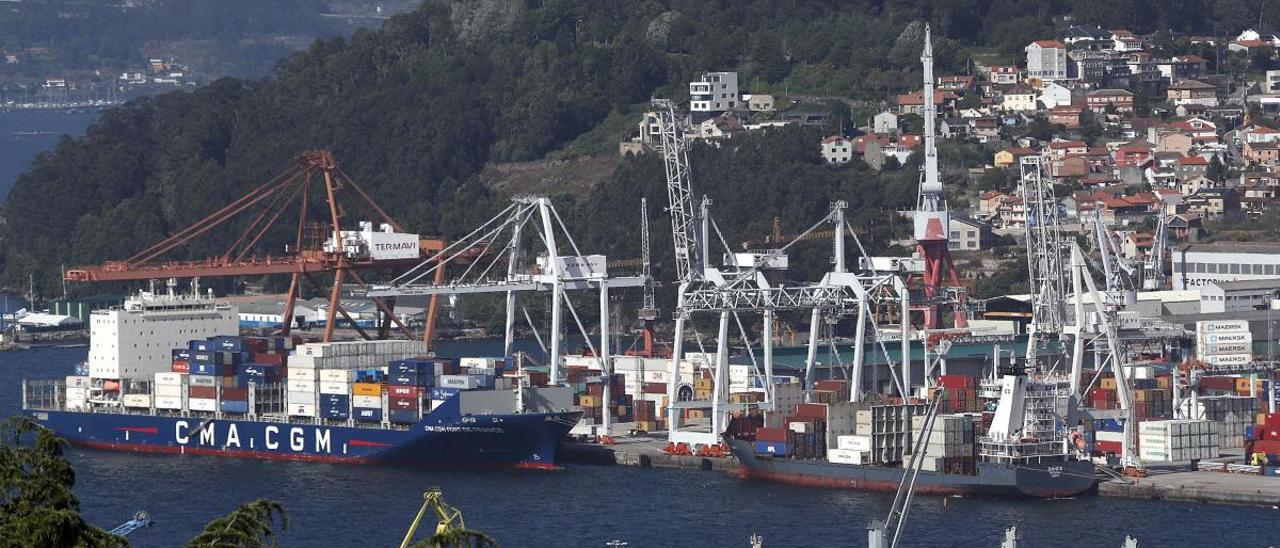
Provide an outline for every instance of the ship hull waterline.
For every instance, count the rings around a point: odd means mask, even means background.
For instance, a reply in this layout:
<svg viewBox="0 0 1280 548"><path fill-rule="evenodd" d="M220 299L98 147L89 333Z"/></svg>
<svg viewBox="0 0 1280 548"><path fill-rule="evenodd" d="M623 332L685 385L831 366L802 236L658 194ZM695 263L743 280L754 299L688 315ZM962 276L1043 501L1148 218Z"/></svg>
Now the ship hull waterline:
<svg viewBox="0 0 1280 548"><path fill-rule="evenodd" d="M978 463L976 475L951 474L920 471L915 486L915 493L927 495L946 496L955 495L1048 498L1070 497L1090 491L1096 485L1093 464L1082 461L1066 461L1034 466L1013 467L988 463ZM741 440L731 440L730 445L741 464L735 473L737 477L810 487L896 492L903 473L903 469L868 465L852 465L757 455L749 443Z"/></svg>
<svg viewBox="0 0 1280 548"><path fill-rule="evenodd" d="M409 429L394 429L238 419L81 412L77 411L29 410L28 415L75 446L99 450L151 453L186 454L274 460L437 467L555 469L558 445L581 416L580 411L463 417L447 422L428 416Z"/></svg>

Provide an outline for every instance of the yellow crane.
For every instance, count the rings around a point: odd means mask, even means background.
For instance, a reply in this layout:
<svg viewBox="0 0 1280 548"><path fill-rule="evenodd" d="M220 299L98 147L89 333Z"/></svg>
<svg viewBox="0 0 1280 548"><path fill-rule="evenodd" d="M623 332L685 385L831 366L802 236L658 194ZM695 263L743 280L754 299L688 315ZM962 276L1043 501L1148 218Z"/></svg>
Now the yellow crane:
<svg viewBox="0 0 1280 548"><path fill-rule="evenodd" d="M443 501L442 491L438 487L434 487L424 493L424 499L421 507L405 536L399 548L408 548L428 509L432 509L437 516L436 536L454 529L465 529L462 513Z"/></svg>

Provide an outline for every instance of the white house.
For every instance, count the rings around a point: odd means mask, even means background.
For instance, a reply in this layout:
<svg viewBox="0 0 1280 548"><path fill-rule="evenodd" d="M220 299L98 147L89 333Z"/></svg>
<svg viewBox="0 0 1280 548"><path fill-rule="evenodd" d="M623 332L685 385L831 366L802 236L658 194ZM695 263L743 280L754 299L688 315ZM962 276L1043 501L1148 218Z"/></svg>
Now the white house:
<svg viewBox="0 0 1280 548"><path fill-rule="evenodd" d="M1027 77L1030 78L1050 81L1068 79L1067 50L1064 44L1056 40L1037 40L1025 47L1027 62Z"/></svg>
<svg viewBox="0 0 1280 548"><path fill-rule="evenodd" d="M1072 95L1071 90L1055 82L1046 82L1041 88L1038 100L1042 103L1045 109L1050 109L1064 105L1070 105L1072 101Z"/></svg>
<svg viewBox="0 0 1280 548"><path fill-rule="evenodd" d="M852 141L842 136L836 135L827 138L823 140L821 146L823 158L830 164L840 165L848 163L852 158L854 148Z"/></svg>
<svg viewBox="0 0 1280 548"><path fill-rule="evenodd" d="M1033 111L1037 110L1036 100L1037 96L1035 90L1027 87L1019 86L1003 92L1001 107L1004 111L1021 112Z"/></svg>
<svg viewBox="0 0 1280 548"><path fill-rule="evenodd" d="M885 135L898 132L898 116L893 112L887 110L876 115L873 119L873 132L879 135Z"/></svg>

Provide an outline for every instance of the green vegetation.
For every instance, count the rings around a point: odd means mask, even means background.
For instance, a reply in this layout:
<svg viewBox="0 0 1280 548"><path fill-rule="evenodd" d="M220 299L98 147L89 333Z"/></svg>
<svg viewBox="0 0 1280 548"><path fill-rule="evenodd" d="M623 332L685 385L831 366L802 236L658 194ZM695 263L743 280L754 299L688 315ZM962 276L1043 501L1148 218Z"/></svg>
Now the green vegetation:
<svg viewBox="0 0 1280 548"><path fill-rule="evenodd" d="M413 231L455 237L489 216L503 199L485 188L476 176L485 165L605 152L640 104L655 96L687 98L687 80L704 70L739 70L744 89L876 100L918 86L918 55L924 20L933 23L939 71L962 71L973 51L1017 57L1029 39L1053 35L1053 18L1072 13L1078 21L1198 32L1235 30L1251 23L1256 0L1196 2L973 0L832 3L814 0L711 3L684 0L516 3L497 0L468 2L427 1L415 11L391 18L380 31L358 30L349 38L325 39L279 63L266 81L219 80L195 92L177 92L112 109L81 139L65 141L21 176L2 210L0 283L25 288L29 274L44 295L59 287L59 265L90 264L123 257L186 226L284 169L301 150L330 148L348 172ZM822 215L831 199L849 200L854 222L868 231L866 244L883 246L897 219L891 212L915 201L915 162L877 174L858 166L830 169L816 155L819 132L790 128L693 151L694 187L715 199L714 213L727 240L758 238L777 214L797 232ZM582 242L615 257L636 256L634 206L640 195L650 196L654 226L662 227L663 175L657 158L625 159L608 180L587 195L557 197ZM317 0L294 0L289 11L236 0L236 10L219 1L189 13L213 18L207 38L218 40L256 29L236 25L228 13L263 13L263 25L284 32L309 22L281 20ZM223 251L217 233L186 247L172 258L212 256ZM262 242L265 248L281 249L287 236L275 233ZM23 33L64 32L22 22ZM654 250L664 250L662 230L655 230ZM808 275L819 265L802 265L796 275ZM68 55L91 55L81 47Z"/></svg>
<svg viewBox="0 0 1280 548"><path fill-rule="evenodd" d="M67 441L57 437L50 431L23 417L13 417L0 422L0 539L5 539L4 545L35 546L64 546L107 547L128 545L125 540L88 524L80 515L79 503L72 489L75 483L75 471L62 454Z"/></svg>
<svg viewBox="0 0 1280 548"><path fill-rule="evenodd" d="M234 546L239 547L264 547L277 545L274 529L275 521L279 520L281 529L288 529L288 517L282 505L275 501L260 499L242 505L229 514L208 523L202 532L186 544L190 548Z"/></svg>

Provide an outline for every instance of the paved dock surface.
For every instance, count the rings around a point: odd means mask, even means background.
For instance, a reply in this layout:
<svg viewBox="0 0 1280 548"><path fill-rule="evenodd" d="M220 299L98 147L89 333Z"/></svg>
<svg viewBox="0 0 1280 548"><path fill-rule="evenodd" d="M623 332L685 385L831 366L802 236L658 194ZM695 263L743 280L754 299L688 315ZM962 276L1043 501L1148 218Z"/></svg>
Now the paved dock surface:
<svg viewBox="0 0 1280 548"><path fill-rule="evenodd" d="M1271 507L1280 507L1280 478L1257 475L1185 470L1158 470L1151 470L1149 476L1131 483L1114 480L1101 482L1098 487L1098 495L1133 498Z"/></svg>
<svg viewBox="0 0 1280 548"><path fill-rule="evenodd" d="M661 451L667 444L665 436L629 437L616 437L616 444L607 446L596 443L585 443L565 442L559 460L566 463L585 464L634 466L638 467L669 468L726 471L738 468L738 460L732 456L716 458L690 456L670 455Z"/></svg>

